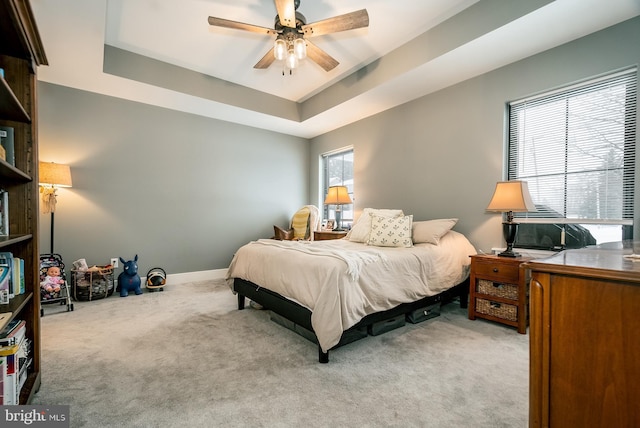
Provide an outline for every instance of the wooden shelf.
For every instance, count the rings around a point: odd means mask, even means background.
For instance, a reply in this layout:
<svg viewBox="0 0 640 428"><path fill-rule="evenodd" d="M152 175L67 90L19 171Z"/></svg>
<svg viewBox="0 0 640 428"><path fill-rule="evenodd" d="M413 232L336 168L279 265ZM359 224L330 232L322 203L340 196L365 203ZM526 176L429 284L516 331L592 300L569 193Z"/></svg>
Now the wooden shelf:
<svg viewBox="0 0 640 428"><path fill-rule="evenodd" d="M29 404L39 388L41 380L39 253L38 233L39 225L39 202L38 185L35 181L38 175L38 130L35 118L37 110L37 67L46 63L43 47L35 23L29 0L2 0L0 4L0 65L5 71L5 77L0 79L0 123L14 128L14 143L15 165L0 159L0 189L8 190L9 220L12 230L22 233L0 237L0 249L24 260L24 270L25 292L10 299L9 303L0 305L0 313L11 313L10 318L26 321L26 336L31 342L30 354L32 361L27 372L27 380L20 391L19 404Z"/></svg>
<svg viewBox="0 0 640 428"><path fill-rule="evenodd" d="M32 239L33 235L29 234L23 234L19 235L0 236L0 248L6 247L25 241Z"/></svg>
<svg viewBox="0 0 640 428"><path fill-rule="evenodd" d="M4 160L0 159L0 177L8 179L12 181L21 182L25 183L32 181L32 178L27 174L22 171Z"/></svg>
<svg viewBox="0 0 640 428"><path fill-rule="evenodd" d="M0 117L6 120L9 120L26 123L30 123L31 119L29 115L25 110L9 86L5 79L0 77Z"/></svg>
<svg viewBox="0 0 640 428"><path fill-rule="evenodd" d="M4 304L0 305L0 313L10 312L14 314L18 313L30 302L33 297L33 292L27 292L27 293L16 296L10 300L9 304Z"/></svg>

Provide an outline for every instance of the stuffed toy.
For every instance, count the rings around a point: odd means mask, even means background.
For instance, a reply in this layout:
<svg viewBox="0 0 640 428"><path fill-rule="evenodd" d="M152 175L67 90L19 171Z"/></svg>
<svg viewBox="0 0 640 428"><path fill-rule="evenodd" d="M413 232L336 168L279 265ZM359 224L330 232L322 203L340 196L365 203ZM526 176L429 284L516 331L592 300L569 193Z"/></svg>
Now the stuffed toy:
<svg viewBox="0 0 640 428"><path fill-rule="evenodd" d="M44 280L40 282L41 289L46 293L44 298L55 298L60 291L61 285L63 285L65 281L61 276L60 268L55 266L50 266L47 270Z"/></svg>
<svg viewBox="0 0 640 428"><path fill-rule="evenodd" d="M120 260L123 264L124 271L118 275L118 289L119 287L121 297L128 297L129 291L133 291L137 295L142 294L141 283L141 279L138 273L138 267L137 262L138 258L137 254L133 260L126 261L120 256Z"/></svg>

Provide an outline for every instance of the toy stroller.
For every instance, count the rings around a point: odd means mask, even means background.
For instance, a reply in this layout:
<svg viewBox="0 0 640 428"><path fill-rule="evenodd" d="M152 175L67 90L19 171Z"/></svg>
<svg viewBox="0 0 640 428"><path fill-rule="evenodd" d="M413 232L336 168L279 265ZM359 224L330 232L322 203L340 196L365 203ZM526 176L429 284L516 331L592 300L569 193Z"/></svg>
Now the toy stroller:
<svg viewBox="0 0 640 428"><path fill-rule="evenodd" d="M69 290L64 269L65 267L62 257L58 254L44 254L40 256L40 268L39 272L40 286L40 302L41 304L40 315L44 317L44 305L57 303L62 306L66 304L67 311L73 311L74 308L71 302Z"/></svg>

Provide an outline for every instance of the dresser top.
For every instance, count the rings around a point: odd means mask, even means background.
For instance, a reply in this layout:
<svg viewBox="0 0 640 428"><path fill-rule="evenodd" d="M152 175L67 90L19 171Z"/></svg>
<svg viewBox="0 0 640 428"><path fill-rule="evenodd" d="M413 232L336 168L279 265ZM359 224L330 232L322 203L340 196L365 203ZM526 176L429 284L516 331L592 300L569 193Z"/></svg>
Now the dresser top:
<svg viewBox="0 0 640 428"><path fill-rule="evenodd" d="M536 271L564 274L574 274L578 275L640 283L640 241L621 241L592 246L581 249L565 250L547 258L533 260L525 264L526 268ZM633 254L639 255L637 259L625 257Z"/></svg>

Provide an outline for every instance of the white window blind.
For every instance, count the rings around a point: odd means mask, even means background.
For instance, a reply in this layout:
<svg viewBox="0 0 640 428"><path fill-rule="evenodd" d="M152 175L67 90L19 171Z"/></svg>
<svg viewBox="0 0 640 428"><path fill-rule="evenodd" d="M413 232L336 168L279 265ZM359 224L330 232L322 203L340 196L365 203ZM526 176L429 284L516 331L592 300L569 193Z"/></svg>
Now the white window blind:
<svg viewBox="0 0 640 428"><path fill-rule="evenodd" d="M538 213L517 213L520 222L603 224L631 225L633 221L633 200L634 196L637 74L635 69L509 104L508 180L526 180Z"/></svg>
<svg viewBox="0 0 640 428"><path fill-rule="evenodd" d="M346 148L333 152L322 154L322 174L323 192L321 196L323 202L330 186L342 185L347 187L349 195L353 201L354 197L353 193L354 185L354 155L353 148ZM342 219L343 223L353 221L353 204L341 206L342 212ZM335 205L324 205L323 214L324 219L334 218L335 214Z"/></svg>

